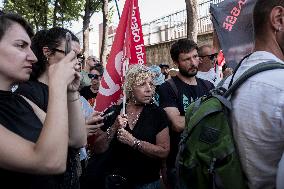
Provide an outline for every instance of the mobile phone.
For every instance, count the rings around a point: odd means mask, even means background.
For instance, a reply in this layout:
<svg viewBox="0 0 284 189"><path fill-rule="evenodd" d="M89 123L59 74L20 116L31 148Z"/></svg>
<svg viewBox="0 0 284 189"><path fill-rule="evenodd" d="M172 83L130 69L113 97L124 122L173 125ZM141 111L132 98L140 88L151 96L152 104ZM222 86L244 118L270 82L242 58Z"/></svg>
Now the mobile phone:
<svg viewBox="0 0 284 189"><path fill-rule="evenodd" d="M71 50L71 45L72 37L70 33L68 32L67 31L66 36L65 51L65 55L67 55Z"/></svg>
<svg viewBox="0 0 284 189"><path fill-rule="evenodd" d="M103 115L104 121L106 121L110 116L114 114L114 111L111 111L111 112L104 114Z"/></svg>

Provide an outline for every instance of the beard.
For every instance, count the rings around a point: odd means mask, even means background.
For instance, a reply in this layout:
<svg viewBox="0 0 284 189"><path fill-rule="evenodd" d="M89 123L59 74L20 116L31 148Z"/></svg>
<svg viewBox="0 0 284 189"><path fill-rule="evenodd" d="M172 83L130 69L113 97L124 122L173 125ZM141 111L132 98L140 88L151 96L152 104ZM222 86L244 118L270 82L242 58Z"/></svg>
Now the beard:
<svg viewBox="0 0 284 189"><path fill-rule="evenodd" d="M179 70L180 74L184 76L184 77L188 77L188 78L196 76L197 72L198 72L198 68L194 66L190 69L196 69L196 71L192 72L187 72L189 71L179 67Z"/></svg>

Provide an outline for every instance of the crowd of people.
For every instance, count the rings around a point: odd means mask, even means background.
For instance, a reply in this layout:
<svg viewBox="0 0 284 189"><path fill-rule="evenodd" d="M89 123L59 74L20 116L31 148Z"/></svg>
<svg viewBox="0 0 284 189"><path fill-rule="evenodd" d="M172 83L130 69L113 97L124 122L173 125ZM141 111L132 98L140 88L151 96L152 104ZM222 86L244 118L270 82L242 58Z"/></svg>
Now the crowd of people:
<svg viewBox="0 0 284 189"><path fill-rule="evenodd" d="M194 41L187 39L179 39L171 46L170 53L173 63L178 70L174 75L170 75L170 64L163 63L149 66L137 64L129 66L125 78L126 99L125 114L122 113L122 104L113 105L104 112L94 111L101 80L104 72L103 64L96 56L90 56L85 59L81 52L79 40L72 32L64 28L58 27L39 31L34 35L32 28L20 15L12 13L1 13L0 18L0 171L3 186L11 188L86 189L90 188L107 189L121 188L126 189L177 189L178 176L175 164L182 132L185 128L185 117L188 106L200 97L204 96L221 83L226 88L252 66L269 61L284 63L284 0L257 0L253 14L255 38L254 51L243 60L237 70L229 68L219 69L217 62L217 53L211 45L198 46ZM233 132L243 171L247 178L248 189L257 189L284 188L284 135L283 131L284 99L283 70L277 69L264 72L250 78L240 87L231 99L233 108L230 116ZM66 33L71 33L71 52L65 53Z"/></svg>

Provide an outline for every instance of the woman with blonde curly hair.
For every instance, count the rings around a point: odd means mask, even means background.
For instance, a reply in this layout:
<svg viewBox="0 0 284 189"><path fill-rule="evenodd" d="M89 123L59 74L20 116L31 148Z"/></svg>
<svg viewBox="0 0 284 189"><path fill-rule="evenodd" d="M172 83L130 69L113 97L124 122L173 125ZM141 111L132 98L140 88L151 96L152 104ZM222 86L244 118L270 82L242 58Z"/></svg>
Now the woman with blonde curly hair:
<svg viewBox="0 0 284 189"><path fill-rule="evenodd" d="M166 158L169 152L169 139L168 122L166 114L163 110L152 103L152 98L155 88L152 82L152 73L147 66L137 64L131 67L127 72L125 81L127 96L126 115L118 115L114 123L107 130L102 140L96 144L98 149L104 149L100 152L107 151L110 147L113 150L112 159L108 162L111 163L111 168L108 172L111 176L105 180L110 180L113 175L113 174L125 178L127 184L124 188L139 189L149 188L153 189L160 188L160 169L162 160ZM107 182L106 184L112 184Z"/></svg>

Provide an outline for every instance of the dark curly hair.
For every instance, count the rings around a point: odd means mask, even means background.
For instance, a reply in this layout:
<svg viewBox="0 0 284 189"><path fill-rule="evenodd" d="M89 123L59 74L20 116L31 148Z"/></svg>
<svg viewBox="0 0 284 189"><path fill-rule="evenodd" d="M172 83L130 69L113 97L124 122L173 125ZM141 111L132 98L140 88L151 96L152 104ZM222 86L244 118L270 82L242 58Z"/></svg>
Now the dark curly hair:
<svg viewBox="0 0 284 189"><path fill-rule="evenodd" d="M185 39L180 39L172 45L170 51L171 57L174 62L178 62L179 54L182 53L187 53L193 50L194 49L198 50L198 46L197 45L193 40Z"/></svg>
<svg viewBox="0 0 284 189"><path fill-rule="evenodd" d="M47 68L47 60L44 54L43 53L43 47L47 47L50 49L51 53L54 53L53 49L56 49L61 44L62 40L65 40L66 34L68 31L71 35L73 41L79 42L79 40L72 32L67 29L59 27L55 27L48 30L44 30L38 31L32 39L32 42L31 47L38 60L38 62L34 64L33 65L33 70L30 77L30 80L37 80L39 76L45 72Z"/></svg>

